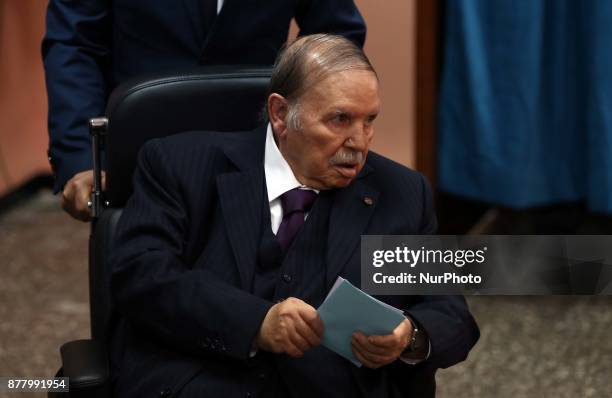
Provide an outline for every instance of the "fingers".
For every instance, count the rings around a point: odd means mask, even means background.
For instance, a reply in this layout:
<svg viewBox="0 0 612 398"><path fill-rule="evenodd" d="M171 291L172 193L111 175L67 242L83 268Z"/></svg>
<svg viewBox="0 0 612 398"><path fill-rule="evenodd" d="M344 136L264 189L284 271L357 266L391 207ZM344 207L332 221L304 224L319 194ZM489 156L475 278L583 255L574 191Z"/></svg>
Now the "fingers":
<svg viewBox="0 0 612 398"><path fill-rule="evenodd" d="M298 358L303 356L305 352L311 348L311 344L297 331L292 332L288 333L288 341L286 345L286 349L282 351L295 358Z"/></svg>
<svg viewBox="0 0 612 398"><path fill-rule="evenodd" d="M400 349L403 351L408 345L412 332L412 325L409 320L406 319L399 324L393 331L392 333L385 335L372 335L367 338L368 342L374 346L387 349Z"/></svg>
<svg viewBox="0 0 612 398"><path fill-rule="evenodd" d="M256 343L260 347L265 350L277 353L285 353L293 357L302 357L306 351L320 344L320 340L322 335L322 324L315 309L301 300L294 298L290 298L275 305L270 309L263 322L257 337Z"/></svg>
<svg viewBox="0 0 612 398"><path fill-rule="evenodd" d="M310 323L305 320L300 315L294 319L295 323L295 334L302 338L306 344L305 349L306 350L319 345L322 337L316 330L311 327Z"/></svg>
<svg viewBox="0 0 612 398"><path fill-rule="evenodd" d="M366 366L372 368L377 368L392 362L398 358L407 346L412 332L412 326L408 320L404 320L392 333L385 335L375 335L367 336L360 332L353 333L351 344L355 356Z"/></svg>
<svg viewBox="0 0 612 398"><path fill-rule="evenodd" d="M381 367L395 360L395 358L386 357L366 352L366 351L356 345L353 339L351 346L353 353L361 363L365 366L369 368L376 369Z"/></svg>
<svg viewBox="0 0 612 398"><path fill-rule="evenodd" d="M366 340L370 346L385 350L393 349L395 347L400 343L399 338L393 334L389 334L387 335L372 335L367 337Z"/></svg>
<svg viewBox="0 0 612 398"><path fill-rule="evenodd" d="M289 338L294 345L303 351L306 351L311 348L320 344L320 340L322 335L322 323L315 309L308 304L296 298L289 298L282 303L286 312L282 312L285 318Z"/></svg>
<svg viewBox="0 0 612 398"><path fill-rule="evenodd" d="M358 346L359 347L373 354L382 355L386 355L390 351L392 347L386 347L377 345L371 342L370 339L375 336L366 336L359 332L353 333L353 339Z"/></svg>
<svg viewBox="0 0 612 398"><path fill-rule="evenodd" d="M351 343L352 351L362 364L367 367L375 369L392 362L397 358L398 354L393 350L377 347L368 342L368 337L360 333L354 333Z"/></svg>
<svg viewBox="0 0 612 398"><path fill-rule="evenodd" d="M90 199L90 195L93 188L93 170L88 170L75 174L66 184L62 193L61 205L63 210L67 212L73 217L82 221L89 221L91 217L88 203Z"/></svg>
<svg viewBox="0 0 612 398"><path fill-rule="evenodd" d="M323 337L324 330L324 326L322 321L317 311L312 307L306 304L310 308L300 308L299 312L302 320L307 323L311 330L315 333L319 340Z"/></svg>

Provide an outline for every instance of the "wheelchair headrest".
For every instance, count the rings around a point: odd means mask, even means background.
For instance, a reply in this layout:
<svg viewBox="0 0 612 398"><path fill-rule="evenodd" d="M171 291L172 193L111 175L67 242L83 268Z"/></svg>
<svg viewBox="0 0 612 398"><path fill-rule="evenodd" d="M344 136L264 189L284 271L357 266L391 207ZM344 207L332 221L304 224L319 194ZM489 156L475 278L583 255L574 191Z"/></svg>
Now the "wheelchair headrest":
<svg viewBox="0 0 612 398"><path fill-rule="evenodd" d="M227 66L205 67L185 73L161 76L152 75L126 82L115 89L109 98L106 113L109 122L105 142L105 166L107 174L107 187L106 198L113 207L122 207L132 193L132 177L136 164L137 154L142 145L148 140L191 130L224 131L228 132L252 130L261 123L260 115L266 100L271 70L270 68Z"/></svg>

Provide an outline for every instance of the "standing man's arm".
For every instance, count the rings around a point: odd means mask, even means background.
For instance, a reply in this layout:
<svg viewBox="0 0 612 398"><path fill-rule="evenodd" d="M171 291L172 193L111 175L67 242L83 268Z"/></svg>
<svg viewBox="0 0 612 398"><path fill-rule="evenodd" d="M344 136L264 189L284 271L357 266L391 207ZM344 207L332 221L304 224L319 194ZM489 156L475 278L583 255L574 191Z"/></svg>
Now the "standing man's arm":
<svg viewBox="0 0 612 398"><path fill-rule="evenodd" d="M88 130L88 119L103 114L108 93L105 73L110 59L110 24L109 5L107 0L74 1L64 0L50 0L46 16L46 32L42 45L42 53L45 71L49 107L48 122L50 142L48 155L55 175L54 192L63 191L62 206L74 217L85 221L90 217L87 203L93 182L90 136Z"/></svg>
<svg viewBox="0 0 612 398"><path fill-rule="evenodd" d="M343 36L355 42L362 48L366 37L366 25L353 0L300 0L298 6L295 17L297 23L300 29L299 36L325 32Z"/></svg>

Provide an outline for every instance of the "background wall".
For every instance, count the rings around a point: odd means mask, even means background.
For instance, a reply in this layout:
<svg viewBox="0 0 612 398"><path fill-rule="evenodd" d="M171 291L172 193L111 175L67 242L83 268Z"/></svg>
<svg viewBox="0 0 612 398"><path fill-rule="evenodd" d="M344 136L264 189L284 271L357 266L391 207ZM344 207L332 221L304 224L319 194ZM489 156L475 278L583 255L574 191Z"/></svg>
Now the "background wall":
<svg viewBox="0 0 612 398"><path fill-rule="evenodd" d="M387 0L383 2L368 0L356 0L357 4L366 21L368 30L365 48L367 54L377 70L381 81L382 111L376 125L376 134L372 149L410 167L414 167L416 160L415 142L416 138L415 128L416 124L415 114L416 80L416 0Z"/></svg>
<svg viewBox="0 0 612 398"><path fill-rule="evenodd" d="M47 109L43 72L40 52L40 45L44 31L44 13L47 2L38 0L0 0L0 196L16 188L33 177L42 174L50 174L50 169L46 157L47 141L46 117Z"/></svg>

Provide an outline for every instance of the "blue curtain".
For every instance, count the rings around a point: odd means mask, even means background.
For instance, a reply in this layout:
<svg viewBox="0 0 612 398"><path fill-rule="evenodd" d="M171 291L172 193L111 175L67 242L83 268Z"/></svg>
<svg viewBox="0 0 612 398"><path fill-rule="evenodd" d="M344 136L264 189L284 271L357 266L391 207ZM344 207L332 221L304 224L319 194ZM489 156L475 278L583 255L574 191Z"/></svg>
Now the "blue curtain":
<svg viewBox="0 0 612 398"><path fill-rule="evenodd" d="M612 213L612 0L448 0L446 6L442 75L438 109L438 173L440 190L453 194L515 208L523 208L569 201L585 201L592 211Z"/></svg>

